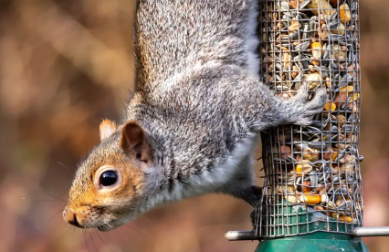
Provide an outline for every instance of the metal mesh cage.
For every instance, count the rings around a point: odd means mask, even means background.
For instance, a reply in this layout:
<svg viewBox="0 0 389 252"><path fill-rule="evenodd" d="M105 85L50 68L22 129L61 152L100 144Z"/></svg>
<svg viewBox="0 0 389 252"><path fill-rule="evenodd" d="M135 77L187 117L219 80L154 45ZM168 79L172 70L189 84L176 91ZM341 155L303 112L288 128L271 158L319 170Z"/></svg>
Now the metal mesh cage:
<svg viewBox="0 0 389 252"><path fill-rule="evenodd" d="M360 164L364 157L358 154L359 125L360 115L359 111L361 95L360 88L358 0L262 0L260 10L261 53L262 57L261 75L264 82L280 97L289 98L294 96L301 83L307 82L312 96L318 87L326 87L328 99L322 113L316 115L312 126L282 126L262 132L263 161L265 171L263 197L256 210L256 236L267 238L301 235L319 231L342 233L349 233L352 228L362 225L362 206Z"/></svg>

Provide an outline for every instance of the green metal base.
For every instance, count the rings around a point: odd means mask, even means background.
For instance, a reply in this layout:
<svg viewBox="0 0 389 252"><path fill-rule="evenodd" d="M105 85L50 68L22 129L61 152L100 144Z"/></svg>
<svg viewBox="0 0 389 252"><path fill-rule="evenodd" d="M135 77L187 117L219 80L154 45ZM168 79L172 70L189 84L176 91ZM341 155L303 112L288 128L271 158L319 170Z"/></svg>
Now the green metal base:
<svg viewBox="0 0 389 252"><path fill-rule="evenodd" d="M265 225L262 234L272 236L271 238L289 236L312 233L323 231L335 232L338 234L348 234L353 228L358 227L358 223L347 223L336 220L338 219L331 218L321 212L313 210L311 207L307 207L303 205L294 205L285 199L279 201L277 208L273 209L272 215L274 216L269 225Z"/></svg>
<svg viewBox="0 0 389 252"><path fill-rule="evenodd" d="M351 252L368 252L366 245L358 238L352 238L351 236L343 234L338 234L322 232L311 233L313 234L285 238L271 239L262 241L257 247L256 252L295 252L324 252L328 251Z"/></svg>

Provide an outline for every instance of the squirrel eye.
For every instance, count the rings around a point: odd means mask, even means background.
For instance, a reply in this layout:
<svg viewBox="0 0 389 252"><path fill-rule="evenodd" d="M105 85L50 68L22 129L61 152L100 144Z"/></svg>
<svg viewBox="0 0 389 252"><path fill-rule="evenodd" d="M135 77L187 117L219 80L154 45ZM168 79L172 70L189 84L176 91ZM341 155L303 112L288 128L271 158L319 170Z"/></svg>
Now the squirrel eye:
<svg viewBox="0 0 389 252"><path fill-rule="evenodd" d="M105 186L110 186L116 183L118 179L118 175L116 171L110 170L103 172L100 176L100 177L99 181L100 185Z"/></svg>

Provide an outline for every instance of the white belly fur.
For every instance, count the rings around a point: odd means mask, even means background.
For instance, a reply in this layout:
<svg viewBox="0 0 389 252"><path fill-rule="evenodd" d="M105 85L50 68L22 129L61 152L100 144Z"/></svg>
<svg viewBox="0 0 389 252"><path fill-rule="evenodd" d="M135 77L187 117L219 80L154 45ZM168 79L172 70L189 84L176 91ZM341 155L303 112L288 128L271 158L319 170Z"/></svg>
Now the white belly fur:
<svg viewBox="0 0 389 252"><path fill-rule="evenodd" d="M198 175L193 175L188 183L176 182L171 190L166 190L162 191L153 197L149 199L149 203L148 208L170 201L178 201L184 198L189 198L209 193L217 192L222 187L224 187L229 184L236 186L235 176L238 172L241 175L246 174L248 178L247 183L253 184L254 182L252 167L253 164L251 157L256 148L258 138L255 136L241 140L241 143L237 144L235 148L228 159L219 166L212 169L211 172L205 171ZM251 160L248 163L247 160Z"/></svg>

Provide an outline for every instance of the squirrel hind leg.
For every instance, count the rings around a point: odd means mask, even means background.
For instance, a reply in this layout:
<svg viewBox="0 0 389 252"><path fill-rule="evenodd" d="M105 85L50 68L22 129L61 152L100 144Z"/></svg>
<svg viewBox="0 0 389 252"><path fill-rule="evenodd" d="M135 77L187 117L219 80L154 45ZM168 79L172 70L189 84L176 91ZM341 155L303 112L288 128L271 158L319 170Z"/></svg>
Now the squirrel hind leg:
<svg viewBox="0 0 389 252"><path fill-rule="evenodd" d="M233 180L231 181L224 187L222 191L236 198L242 199L254 207L256 206L261 198L262 194L262 188L254 184L254 180L255 174L253 170L253 161L250 155L241 160L238 166L237 172L233 175Z"/></svg>
<svg viewBox="0 0 389 252"><path fill-rule="evenodd" d="M252 186L244 188L243 188L240 190L234 190L232 196L239 198L245 201L253 207L256 207L261 199L262 195L262 187L256 186L257 185L252 185Z"/></svg>
<svg viewBox="0 0 389 252"><path fill-rule="evenodd" d="M252 184L248 185L247 183L243 183L239 184L235 182L235 183L229 185L225 187L221 190L221 193L227 194L239 199L242 199L253 207L257 206L262 197L262 187Z"/></svg>

